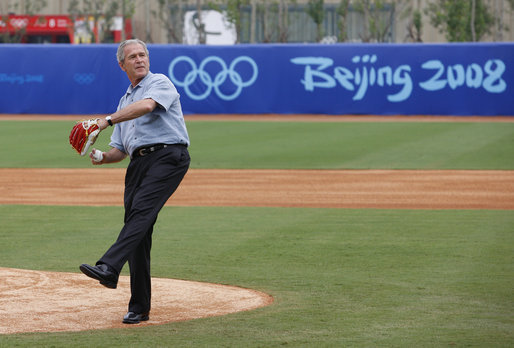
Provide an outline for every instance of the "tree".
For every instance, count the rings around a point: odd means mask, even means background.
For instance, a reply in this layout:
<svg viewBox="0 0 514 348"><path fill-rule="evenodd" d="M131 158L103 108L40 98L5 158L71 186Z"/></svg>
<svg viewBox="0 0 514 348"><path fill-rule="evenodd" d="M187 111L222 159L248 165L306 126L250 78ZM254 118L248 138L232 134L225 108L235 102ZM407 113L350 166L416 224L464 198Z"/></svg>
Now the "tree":
<svg viewBox="0 0 514 348"><path fill-rule="evenodd" d="M439 0L429 4L425 11L430 18L431 23L442 33L445 34L446 38L449 42L458 42L479 41L485 34L489 33L494 20L483 0L465 0L461 1L447 0Z"/></svg>
<svg viewBox="0 0 514 348"><path fill-rule="evenodd" d="M316 26L316 42L320 42L324 34L323 33L322 25L324 18L324 0L308 0L306 11L308 15L312 18Z"/></svg>
<svg viewBox="0 0 514 348"><path fill-rule="evenodd" d="M422 14L420 10L414 10L411 15L411 17L407 25L407 35L406 40L412 42L422 42L422 37L421 39L422 31Z"/></svg>
<svg viewBox="0 0 514 348"><path fill-rule="evenodd" d="M278 41L284 43L288 41L288 5L287 0L279 0L278 7Z"/></svg>
<svg viewBox="0 0 514 348"><path fill-rule="evenodd" d="M32 15L42 12L40 11L47 6L47 0L25 0L24 5L24 13Z"/></svg>
<svg viewBox="0 0 514 348"><path fill-rule="evenodd" d="M82 28L88 32L93 38L92 42L101 43L113 42L110 36L106 34L113 23L113 20L120 8L119 1L115 0L71 0L68 7L68 10L75 26L78 18L83 18ZM133 0L121 0L126 3L121 7L127 8L132 8L132 14L135 8L131 5ZM92 17L92 26L88 18Z"/></svg>
<svg viewBox="0 0 514 348"><path fill-rule="evenodd" d="M252 43L252 44L256 42L256 33L255 28L256 30L257 12L257 0L250 0L251 5L251 9L250 28L250 43Z"/></svg>
<svg viewBox="0 0 514 348"><path fill-rule="evenodd" d="M125 26L125 22L127 18L131 19L133 16L135 12L135 1L133 0L122 0L121 12L122 22L122 41L123 41L127 39L126 35Z"/></svg>
<svg viewBox="0 0 514 348"><path fill-rule="evenodd" d="M505 31L509 31L509 26L504 24L504 13L514 10L514 0L507 0L507 4L509 5L509 9L505 8L505 0L494 0L493 5L491 5L494 16L493 33L493 41L503 41L503 35Z"/></svg>
<svg viewBox="0 0 514 348"><path fill-rule="evenodd" d="M269 0L262 0L262 2L257 5L257 16L262 24L263 32L263 37L262 42L268 43L272 41L272 36L273 32L272 30L272 26L270 22L270 5Z"/></svg>
<svg viewBox="0 0 514 348"><path fill-rule="evenodd" d="M338 37L338 42L345 42L347 39L346 23L348 12L350 1L351 0L340 0L340 1L336 9L336 12L338 16L338 32L337 39Z"/></svg>
<svg viewBox="0 0 514 348"><path fill-rule="evenodd" d="M394 22L399 16L405 15L411 7L411 0L391 0L387 1L381 0L355 0L355 9L363 15L363 30L360 36L363 42L386 42L391 33Z"/></svg>
<svg viewBox="0 0 514 348"><path fill-rule="evenodd" d="M196 28L198 32L198 36L199 44L205 44L206 42L206 38L205 25L202 20L202 0L196 0L196 5L197 9L194 23Z"/></svg>
<svg viewBox="0 0 514 348"><path fill-rule="evenodd" d="M289 7L290 1L286 0L262 0L257 4L256 15L262 27L263 36L262 41L268 43L275 40L284 43L288 41L289 33ZM295 0L292 1L294 4Z"/></svg>
<svg viewBox="0 0 514 348"><path fill-rule="evenodd" d="M152 11L153 16L159 20L162 25L165 29L167 34L167 43L183 43L183 27L184 23L183 0L158 0L158 4L159 8L158 12Z"/></svg>
<svg viewBox="0 0 514 348"><path fill-rule="evenodd" d="M250 4L250 0L214 0L214 2L208 3L210 7L220 12L223 5L227 6L226 7L226 14L228 22L233 24L235 28L236 32L236 44L240 44L241 40L240 38L242 30L242 13L243 7Z"/></svg>

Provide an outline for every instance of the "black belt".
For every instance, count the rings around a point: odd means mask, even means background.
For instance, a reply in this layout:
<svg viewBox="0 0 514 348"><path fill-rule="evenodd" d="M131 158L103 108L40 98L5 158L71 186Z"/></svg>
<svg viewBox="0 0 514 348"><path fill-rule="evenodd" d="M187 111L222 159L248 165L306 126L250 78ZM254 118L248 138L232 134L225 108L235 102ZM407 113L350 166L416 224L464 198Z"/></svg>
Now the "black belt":
<svg viewBox="0 0 514 348"><path fill-rule="evenodd" d="M132 158L141 157L143 157L149 154L168 147L178 146L183 147L189 147L185 144L155 144L151 145L148 145L140 147L133 151L132 156Z"/></svg>
<svg viewBox="0 0 514 348"><path fill-rule="evenodd" d="M151 145L138 148L133 152L132 156L133 158L146 156L147 155L151 153L165 148L172 145L164 144L153 144L155 145Z"/></svg>

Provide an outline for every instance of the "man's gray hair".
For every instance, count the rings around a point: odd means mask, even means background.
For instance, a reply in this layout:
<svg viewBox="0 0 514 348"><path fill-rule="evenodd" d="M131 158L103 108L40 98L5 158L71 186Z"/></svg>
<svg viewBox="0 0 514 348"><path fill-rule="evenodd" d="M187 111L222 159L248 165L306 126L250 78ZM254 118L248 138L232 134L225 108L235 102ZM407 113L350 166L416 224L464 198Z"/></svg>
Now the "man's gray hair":
<svg viewBox="0 0 514 348"><path fill-rule="evenodd" d="M140 44L144 49L147 56L149 56L149 53L146 44L142 40L136 39L131 39L121 42L118 48L116 56L119 63L124 61L125 57L124 49L127 45L134 44Z"/></svg>

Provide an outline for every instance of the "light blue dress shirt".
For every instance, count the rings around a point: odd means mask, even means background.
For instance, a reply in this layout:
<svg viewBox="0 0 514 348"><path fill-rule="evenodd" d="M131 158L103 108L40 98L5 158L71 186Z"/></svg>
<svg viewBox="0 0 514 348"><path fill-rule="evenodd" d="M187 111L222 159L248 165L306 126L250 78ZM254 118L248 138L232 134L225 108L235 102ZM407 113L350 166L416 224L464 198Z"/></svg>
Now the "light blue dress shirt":
<svg viewBox="0 0 514 348"><path fill-rule="evenodd" d="M153 111L135 119L115 124L115 127L111 137L110 145L129 155L136 149L143 146L161 143L166 144L180 144L191 145L182 112L180 101L180 96L172 82L164 74L153 74L150 71L136 87L129 86L126 93L120 100L117 111L137 101L149 98L153 99L158 105Z"/></svg>

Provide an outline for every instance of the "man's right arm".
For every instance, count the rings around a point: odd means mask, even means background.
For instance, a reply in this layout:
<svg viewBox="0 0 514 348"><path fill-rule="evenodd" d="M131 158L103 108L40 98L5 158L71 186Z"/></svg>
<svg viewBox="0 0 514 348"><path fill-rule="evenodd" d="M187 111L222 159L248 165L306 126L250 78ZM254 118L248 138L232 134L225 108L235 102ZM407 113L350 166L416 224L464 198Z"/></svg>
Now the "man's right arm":
<svg viewBox="0 0 514 348"><path fill-rule="evenodd" d="M133 119L137 118L153 111L157 105L155 101L149 98L137 101L125 107L110 115L111 117L111 122L114 124L124 122ZM110 125L105 119L101 119L97 122L101 130L106 128Z"/></svg>

